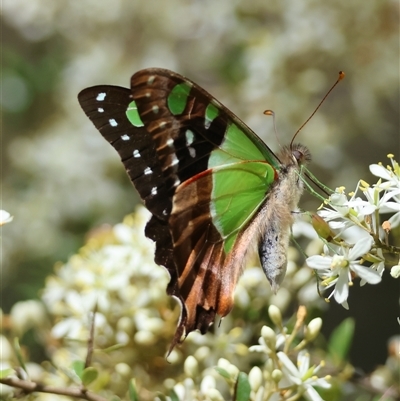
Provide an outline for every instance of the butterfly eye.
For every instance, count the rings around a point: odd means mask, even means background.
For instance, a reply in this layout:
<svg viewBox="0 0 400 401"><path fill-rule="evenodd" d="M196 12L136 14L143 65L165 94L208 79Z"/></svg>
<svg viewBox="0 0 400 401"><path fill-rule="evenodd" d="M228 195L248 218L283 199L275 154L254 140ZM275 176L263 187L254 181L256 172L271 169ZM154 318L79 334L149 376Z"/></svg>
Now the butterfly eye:
<svg viewBox="0 0 400 401"><path fill-rule="evenodd" d="M292 153L292 154L298 163L299 164L301 163L304 156L302 152L298 150L294 150Z"/></svg>
<svg viewBox="0 0 400 401"><path fill-rule="evenodd" d="M299 144L295 144L294 146L293 144L292 150L291 152L293 157L299 165L307 163L311 161L311 154L308 148L303 145Z"/></svg>

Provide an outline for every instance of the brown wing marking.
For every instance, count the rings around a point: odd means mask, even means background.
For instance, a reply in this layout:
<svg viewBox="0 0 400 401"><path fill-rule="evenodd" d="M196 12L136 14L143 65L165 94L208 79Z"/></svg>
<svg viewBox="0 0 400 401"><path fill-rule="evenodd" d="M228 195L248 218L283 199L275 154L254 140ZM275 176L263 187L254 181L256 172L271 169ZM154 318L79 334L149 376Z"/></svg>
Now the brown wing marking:
<svg viewBox="0 0 400 401"><path fill-rule="evenodd" d="M205 333L217 314L222 317L226 316L231 310L233 306L233 294L242 266L242 260L244 256L232 258L225 254L223 239L213 224L210 212L210 198L212 182L212 173L210 169L199 174L177 187L173 200L173 207L169 221L172 236L173 248L173 255L178 276L174 288L176 292L172 293L182 302L182 312L179 324L170 351L176 344L181 342L182 334L186 336L192 331L198 329L203 333Z"/></svg>

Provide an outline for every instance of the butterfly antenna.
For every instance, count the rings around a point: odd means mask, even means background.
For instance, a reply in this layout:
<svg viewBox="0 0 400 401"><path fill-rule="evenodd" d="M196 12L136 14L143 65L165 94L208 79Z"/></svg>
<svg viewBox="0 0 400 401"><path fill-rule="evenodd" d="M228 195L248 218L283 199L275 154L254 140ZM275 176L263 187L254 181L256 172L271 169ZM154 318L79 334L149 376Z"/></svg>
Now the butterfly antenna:
<svg viewBox="0 0 400 401"><path fill-rule="evenodd" d="M276 139L281 149L282 147L282 146L279 140L279 136L277 131L276 120L275 114L274 111L270 110L266 110L262 113L265 115L272 116L273 120L274 131Z"/></svg>
<svg viewBox="0 0 400 401"><path fill-rule="evenodd" d="M344 71L339 71L339 76L337 80L329 90L320 102L316 108L310 116L300 127L296 132L293 137L290 143L290 147L291 149L294 141L294 140L298 134L302 129L310 120L315 114L328 96L331 92L342 79L344 79L345 75Z"/></svg>

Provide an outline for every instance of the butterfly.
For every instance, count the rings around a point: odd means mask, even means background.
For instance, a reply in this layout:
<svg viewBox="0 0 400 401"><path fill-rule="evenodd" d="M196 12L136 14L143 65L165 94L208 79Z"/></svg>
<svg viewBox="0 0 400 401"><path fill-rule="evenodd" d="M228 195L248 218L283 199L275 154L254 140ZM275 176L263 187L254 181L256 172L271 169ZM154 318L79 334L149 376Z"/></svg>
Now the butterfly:
<svg viewBox="0 0 400 401"><path fill-rule="evenodd" d="M295 144L285 147L276 155L257 135L229 110L197 84L174 72L152 67L138 72L131 77L131 88L104 85L87 88L79 93L78 100L83 110L101 134L118 152L130 178L152 216L145 229L145 234L156 243L155 262L167 269L171 277L166 292L181 302L181 314L170 351L191 332L197 329L204 335L217 316L224 317L233 309L233 294L247 256L252 249L257 249L262 267L273 291L277 291L285 275L291 224L303 189L301 170L311 159L310 151L303 145Z"/></svg>

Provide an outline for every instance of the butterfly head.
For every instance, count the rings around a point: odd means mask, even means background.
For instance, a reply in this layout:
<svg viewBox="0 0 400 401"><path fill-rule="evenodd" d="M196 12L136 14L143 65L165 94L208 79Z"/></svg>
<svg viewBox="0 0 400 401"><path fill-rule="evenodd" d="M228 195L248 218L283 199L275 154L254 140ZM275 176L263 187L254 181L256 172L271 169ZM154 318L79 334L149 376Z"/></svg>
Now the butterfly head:
<svg viewBox="0 0 400 401"><path fill-rule="evenodd" d="M308 148L305 146L301 144L297 143L298 144L293 144L290 149L291 154L292 158L299 166L302 165L308 164L311 160L311 154Z"/></svg>
<svg viewBox="0 0 400 401"><path fill-rule="evenodd" d="M299 168L300 166L308 164L311 160L311 154L308 148L301 144L297 143L290 146L290 147L286 146L282 148L281 152L279 153L278 157L281 162L283 166Z"/></svg>

